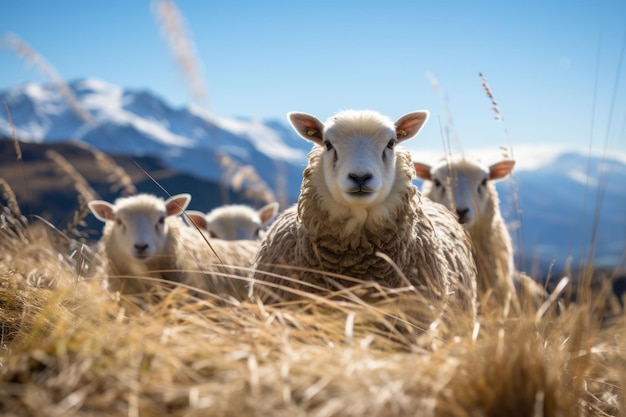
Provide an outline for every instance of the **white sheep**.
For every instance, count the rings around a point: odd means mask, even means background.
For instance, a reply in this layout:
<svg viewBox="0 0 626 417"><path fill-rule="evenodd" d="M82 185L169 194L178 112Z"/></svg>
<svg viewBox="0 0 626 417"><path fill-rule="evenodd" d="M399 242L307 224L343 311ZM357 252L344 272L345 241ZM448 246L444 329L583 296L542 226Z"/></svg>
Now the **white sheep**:
<svg viewBox="0 0 626 417"><path fill-rule="evenodd" d="M191 210L186 212L188 218L200 229L207 232L209 237L227 240L255 240L261 238L263 232L278 213L279 205L277 202L272 202L257 210L247 205L240 204L226 205L215 208L206 214L199 211Z"/></svg>
<svg viewBox="0 0 626 417"><path fill-rule="evenodd" d="M140 194L134 196L117 199L114 204L100 200L89 202L89 208L96 217L105 223L100 244L100 252L103 256L111 290L123 293L142 293L154 286L154 281L148 278L155 278L188 284L198 288L218 292L227 291L231 289L243 288L243 284L225 277L227 275L247 276L259 243L255 241L232 242L216 240L207 240L199 231L186 225L179 216L185 209L192 198L188 193L174 196L165 201L153 195L147 194ZM229 268L229 266L244 268Z"/></svg>
<svg viewBox="0 0 626 417"><path fill-rule="evenodd" d="M287 115L295 130L305 139L316 144L308 155L309 163L303 173L303 180L297 205L285 210L268 230L255 261L255 278L302 291L312 291L311 285L328 289L337 289L333 282L343 286L355 285L350 279L342 279L336 274L364 281L375 281L390 287L401 287L407 284L388 261L378 256L379 252L388 256L410 282L426 295L434 296L440 300L449 299L448 294L453 291L467 308L475 312L475 268L466 234L451 213L442 206L421 197L417 188L412 183L414 171L409 151L396 146L415 136L428 118L428 111L416 111L403 116L394 122L374 111L347 110L338 113L324 123L309 114L292 112ZM293 298L293 289L274 290L274 297L281 299ZM325 278L324 273L333 274L330 280ZM294 282L278 275L299 280Z"/></svg>
<svg viewBox="0 0 626 417"><path fill-rule="evenodd" d="M472 252L476 263L478 288L480 294L496 293L496 299L503 300L518 286L529 287L528 279L515 272L513 247L510 235L501 214L499 206L499 197L494 182L504 178L510 174L515 164L514 160L502 160L488 166L476 158L466 155L457 154L442 158L433 166L415 161L414 166L417 177L423 179L422 194L434 201L442 204L457 215L458 221L466 228L472 243ZM542 294L546 292L540 287L534 290Z"/></svg>

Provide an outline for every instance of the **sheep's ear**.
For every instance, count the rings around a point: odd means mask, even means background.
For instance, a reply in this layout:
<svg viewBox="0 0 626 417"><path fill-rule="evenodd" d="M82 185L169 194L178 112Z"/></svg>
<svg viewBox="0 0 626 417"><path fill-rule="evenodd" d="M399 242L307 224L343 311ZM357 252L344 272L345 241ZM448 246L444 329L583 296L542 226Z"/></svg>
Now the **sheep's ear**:
<svg viewBox="0 0 626 417"><path fill-rule="evenodd" d="M114 205L102 200L89 201L88 206L93 215L98 219L104 222L111 220L115 220L115 209Z"/></svg>
<svg viewBox="0 0 626 417"><path fill-rule="evenodd" d="M258 212L262 225L266 225L275 217L278 212L279 206L279 202L272 202L258 210Z"/></svg>
<svg viewBox="0 0 626 417"><path fill-rule="evenodd" d="M512 171L516 161L510 160L506 160L494 164L489 167L490 175L489 179L492 180L500 179L510 174Z"/></svg>
<svg viewBox="0 0 626 417"><path fill-rule="evenodd" d="M196 225L199 229L202 229L207 230L207 223L205 215L201 211L190 210L185 212L186 216L185 215L185 220L189 222L189 221Z"/></svg>
<svg viewBox="0 0 626 417"><path fill-rule="evenodd" d="M319 145L323 145L323 136L324 124L319 120L313 116L305 113L295 112L288 112L288 118L291 124L301 137L307 140L309 140Z"/></svg>
<svg viewBox="0 0 626 417"><path fill-rule="evenodd" d="M416 174L417 177L422 179L425 180L432 180L431 169L429 165L417 162L414 162L414 167Z"/></svg>
<svg viewBox="0 0 626 417"><path fill-rule="evenodd" d="M165 202L167 216L173 216L181 214L187 207L191 200L191 195L186 193L185 194L181 194L173 196Z"/></svg>
<svg viewBox="0 0 626 417"><path fill-rule="evenodd" d="M411 138L418 133L429 117L429 112L425 110L409 113L399 118L395 123L397 139L398 143Z"/></svg>

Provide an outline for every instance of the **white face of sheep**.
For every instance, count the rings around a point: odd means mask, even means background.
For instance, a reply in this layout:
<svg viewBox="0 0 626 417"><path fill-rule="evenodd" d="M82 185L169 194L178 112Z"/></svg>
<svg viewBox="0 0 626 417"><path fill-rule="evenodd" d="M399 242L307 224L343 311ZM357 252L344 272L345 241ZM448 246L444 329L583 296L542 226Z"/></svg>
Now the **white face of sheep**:
<svg viewBox="0 0 626 417"><path fill-rule="evenodd" d="M182 194L170 198L166 201L153 196L141 195L119 199L114 205L102 200L89 202L89 207L93 214L100 220L106 222L115 222L110 239L120 250L131 258L146 262L163 251L168 234L167 217L180 215L188 205L191 198L190 194Z"/></svg>
<svg viewBox="0 0 626 417"><path fill-rule="evenodd" d="M374 111L355 111L350 110L341 112L327 120L325 124L313 116L303 113L291 112L288 116L293 127L304 138L326 149L321 160L324 180L327 188L334 201L343 206L367 208L382 203L389 194L394 184L396 168L395 146L415 136L428 118L428 111L417 111L404 115L394 123L387 118Z"/></svg>
<svg viewBox="0 0 626 417"><path fill-rule="evenodd" d="M258 239L262 236L262 232L278 213L279 204L275 202L267 205L257 210L251 207L243 205L228 205L217 208L206 214L198 211L192 210L187 211L187 218L197 226L201 230L206 232L210 238L215 238L225 240L254 240Z"/></svg>
<svg viewBox="0 0 626 417"><path fill-rule="evenodd" d="M475 160L466 159L458 155L441 161L433 167L420 163L413 163L418 177L428 181L424 183L423 189L425 194L432 200L442 204L452 211L457 214L459 222L465 226L470 227L477 222L488 207L490 197L488 193L496 191L487 189L494 186L489 182L503 178L511 173L515 163L511 160L500 161L488 167Z"/></svg>

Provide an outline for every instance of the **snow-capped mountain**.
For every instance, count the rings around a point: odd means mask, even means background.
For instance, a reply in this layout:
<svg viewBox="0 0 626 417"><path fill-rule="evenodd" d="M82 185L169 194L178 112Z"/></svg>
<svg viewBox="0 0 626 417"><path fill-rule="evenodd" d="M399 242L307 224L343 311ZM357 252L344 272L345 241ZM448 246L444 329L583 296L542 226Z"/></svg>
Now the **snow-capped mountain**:
<svg viewBox="0 0 626 417"><path fill-rule="evenodd" d="M118 87L98 80L79 80L68 85L76 101L75 107L69 105L68 95L55 85L26 84L0 93L0 99L7 103L17 136L21 141L40 142L65 141L69 139L84 141L103 151L115 154L154 155L161 157L170 168L204 178L218 180L223 172L218 156L224 153L242 165L251 164L271 188L279 186L275 174L278 165L286 177L286 194L291 200L296 199L303 165L306 161L306 153L311 146L297 136L293 131L273 122L219 118L198 106L175 110L147 91L125 91ZM0 135L11 137L13 133L4 113L0 118ZM79 117L83 112L87 117Z"/></svg>
<svg viewBox="0 0 626 417"><path fill-rule="evenodd" d="M0 100L8 106L12 122L11 126L5 111L0 112L0 136L12 137L14 128L19 140L29 142L54 142L72 139L86 142L103 151L115 154L157 156L172 170L210 180L222 180L225 168L220 165L219 155L227 155L241 165L251 165L266 183L286 199L285 203L293 203L297 197L307 153L312 144L301 139L285 122L248 119L231 119L218 117L199 107L172 108L148 91L128 91L102 81L90 79L70 83L69 88L76 100L77 111L70 106L66 95L55 85L26 84L0 93ZM535 148L530 154L516 149L517 166L514 177L498 183L503 213L511 226L514 239L528 266L535 259L542 267L554 260L562 266L570 255L577 264L580 256L586 257L593 236L596 262L612 267L623 261L626 250L626 158L614 156L608 158L555 150L538 155Z"/></svg>
<svg viewBox="0 0 626 417"><path fill-rule="evenodd" d="M563 266L570 256L574 266L586 260L592 245L596 264L611 267L623 262L626 252L626 164L616 159L606 159L573 153L563 153L548 164L533 170L519 170L512 179L498 184L501 197L501 208L510 225L521 224L513 233L519 247L523 246L527 262L538 260L545 264L554 260L557 266Z"/></svg>

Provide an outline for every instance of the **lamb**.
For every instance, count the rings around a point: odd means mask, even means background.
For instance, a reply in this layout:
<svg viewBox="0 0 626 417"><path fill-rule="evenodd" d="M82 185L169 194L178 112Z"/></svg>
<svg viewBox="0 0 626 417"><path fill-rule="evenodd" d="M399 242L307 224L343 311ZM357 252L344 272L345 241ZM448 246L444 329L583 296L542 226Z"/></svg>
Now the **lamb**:
<svg viewBox="0 0 626 417"><path fill-rule="evenodd" d="M209 237L227 240L256 240L261 238L264 231L278 213L279 205L277 202L272 202L257 210L247 205L226 205L215 208L206 214L199 211L191 210L187 211L187 217L200 229L207 232Z"/></svg>
<svg viewBox="0 0 626 417"><path fill-rule="evenodd" d="M134 196L117 199L114 204L101 200L89 201L89 208L96 218L105 223L99 249L102 255L109 280L110 289L125 294L143 293L152 288L156 279L183 283L202 289L220 293L226 291L242 289L243 285L235 280L231 283L225 275L247 276L254 256L258 248L258 241L231 242L216 240L207 241L199 231L186 225L179 216L189 204L191 198L190 194L180 194L172 197L165 201L151 194L139 194Z"/></svg>
<svg viewBox="0 0 626 417"><path fill-rule="evenodd" d="M545 294L544 290L536 283L536 289L532 289L531 279L515 272L512 241L499 208L499 197L494 182L504 178L510 174L515 164L514 160L502 160L487 166L475 157L457 154L442 158L433 166L415 161L414 166L417 177L423 179L422 194L426 197L445 206L457 215L459 223L463 225L469 234L472 244L472 251L477 269L478 293L483 294L494 293L501 302L519 286L530 287L531 293Z"/></svg>
<svg viewBox="0 0 626 417"><path fill-rule="evenodd" d="M406 286L405 278L424 295L434 296L437 301L459 299L464 307L475 313L476 303L475 267L466 234L451 213L442 206L422 198L412 181L414 170L409 151L396 146L416 135L428 118L428 111L417 111L404 115L395 122L377 112L369 110L346 110L338 113L324 123L313 116L292 111L288 117L294 129L305 139L315 144L309 153L297 204L284 211L267 231L255 260L255 279L272 283L274 300L291 300L298 291L322 291L344 287L352 286L355 282L349 278L377 283L394 288ZM388 261L377 255L379 252L389 257L401 273Z"/></svg>

